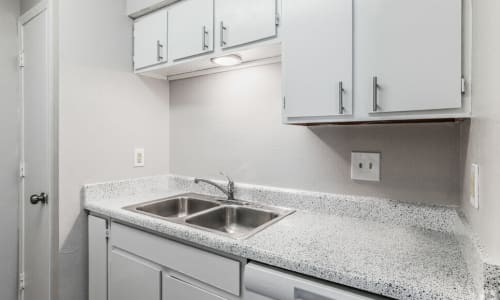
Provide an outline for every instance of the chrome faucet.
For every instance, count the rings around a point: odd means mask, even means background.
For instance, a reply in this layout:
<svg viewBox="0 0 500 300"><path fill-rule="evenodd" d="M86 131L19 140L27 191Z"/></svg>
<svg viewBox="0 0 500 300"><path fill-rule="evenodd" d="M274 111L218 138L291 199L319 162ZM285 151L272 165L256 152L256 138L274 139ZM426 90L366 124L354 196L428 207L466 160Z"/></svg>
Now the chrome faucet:
<svg viewBox="0 0 500 300"><path fill-rule="evenodd" d="M227 200L235 200L234 197L234 181L229 177L224 174L225 173L220 172L221 175L226 177L228 181L227 188L225 188L218 184L212 181L204 179L199 178L195 178L194 181L195 184L202 182L206 183L215 187L225 194L227 196Z"/></svg>

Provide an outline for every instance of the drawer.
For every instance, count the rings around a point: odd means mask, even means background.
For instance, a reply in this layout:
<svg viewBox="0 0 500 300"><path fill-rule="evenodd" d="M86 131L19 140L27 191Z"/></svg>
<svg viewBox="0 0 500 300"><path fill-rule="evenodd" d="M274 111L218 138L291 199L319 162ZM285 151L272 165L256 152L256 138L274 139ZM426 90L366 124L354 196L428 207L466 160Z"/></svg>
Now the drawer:
<svg viewBox="0 0 500 300"><path fill-rule="evenodd" d="M208 300L225 300L225 299L194 286L186 282L171 276L164 276L163 281L163 300L174 300L185 299Z"/></svg>
<svg viewBox="0 0 500 300"><path fill-rule="evenodd" d="M111 245L129 252L193 278L234 295L240 296L240 262L202 250L126 226L117 223L113 223L111 229Z"/></svg>

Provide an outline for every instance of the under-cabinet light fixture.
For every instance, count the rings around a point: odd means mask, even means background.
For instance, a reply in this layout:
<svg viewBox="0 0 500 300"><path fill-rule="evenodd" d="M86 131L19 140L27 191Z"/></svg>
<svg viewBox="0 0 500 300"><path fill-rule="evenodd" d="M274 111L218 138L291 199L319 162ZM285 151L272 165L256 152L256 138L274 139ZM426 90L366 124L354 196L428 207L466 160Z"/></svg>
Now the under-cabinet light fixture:
<svg viewBox="0 0 500 300"><path fill-rule="evenodd" d="M216 57L211 59L211 62L220 66L232 66L237 65L242 63L242 59L239 55L233 54L229 54L231 55L220 56L222 57Z"/></svg>

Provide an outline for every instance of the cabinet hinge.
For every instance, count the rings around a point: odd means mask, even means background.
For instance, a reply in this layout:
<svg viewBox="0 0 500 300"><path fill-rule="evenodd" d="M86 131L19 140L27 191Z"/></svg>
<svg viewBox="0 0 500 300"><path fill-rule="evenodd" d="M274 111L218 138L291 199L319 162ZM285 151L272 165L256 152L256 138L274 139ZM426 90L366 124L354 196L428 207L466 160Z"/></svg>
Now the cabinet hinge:
<svg viewBox="0 0 500 300"><path fill-rule="evenodd" d="M25 288L25 275L24 273L20 273L19 276L19 290L24 290Z"/></svg>
<svg viewBox="0 0 500 300"><path fill-rule="evenodd" d="M278 13L277 13L275 17L275 25L278 26L280 25L280 17Z"/></svg>
<svg viewBox="0 0 500 300"><path fill-rule="evenodd" d="M24 178L25 176L25 164L24 162L20 162L19 169L19 174L20 178Z"/></svg>
<svg viewBox="0 0 500 300"><path fill-rule="evenodd" d="M462 76L461 81L461 93L464 94L466 93L466 82L465 77Z"/></svg>
<svg viewBox="0 0 500 300"><path fill-rule="evenodd" d="M18 57L18 64L19 68L23 68L25 65L24 53L20 53Z"/></svg>

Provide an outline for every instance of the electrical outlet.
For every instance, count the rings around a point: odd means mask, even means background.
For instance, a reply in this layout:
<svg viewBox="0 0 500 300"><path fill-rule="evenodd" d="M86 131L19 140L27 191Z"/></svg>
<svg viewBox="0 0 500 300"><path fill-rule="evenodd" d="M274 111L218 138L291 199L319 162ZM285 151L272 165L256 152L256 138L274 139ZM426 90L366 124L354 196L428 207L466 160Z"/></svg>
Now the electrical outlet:
<svg viewBox="0 0 500 300"><path fill-rule="evenodd" d="M470 204L476 209L480 208L479 207L479 167L476 163L471 165L470 184Z"/></svg>
<svg viewBox="0 0 500 300"><path fill-rule="evenodd" d="M364 152L351 152L351 179L354 180L369 181L380 182L380 161L381 155L380 153Z"/></svg>
<svg viewBox="0 0 500 300"><path fill-rule="evenodd" d="M145 153L143 148L137 148L135 149L134 150L134 167L144 167L145 165Z"/></svg>

